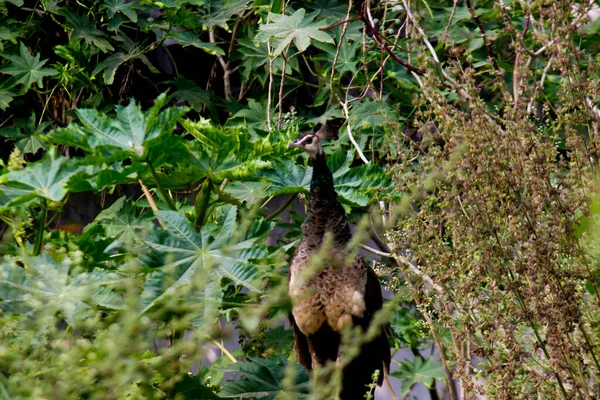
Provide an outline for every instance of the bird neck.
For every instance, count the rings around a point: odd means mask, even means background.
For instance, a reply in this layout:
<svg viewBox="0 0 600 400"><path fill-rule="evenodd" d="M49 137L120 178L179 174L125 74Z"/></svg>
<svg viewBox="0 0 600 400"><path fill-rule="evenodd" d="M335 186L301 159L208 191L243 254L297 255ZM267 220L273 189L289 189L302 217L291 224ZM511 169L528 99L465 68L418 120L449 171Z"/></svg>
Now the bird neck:
<svg viewBox="0 0 600 400"><path fill-rule="evenodd" d="M334 187L333 180L333 176L327 165L325 154L318 154L313 160L313 172L311 184L309 210L306 226L304 230L306 236L310 235L317 245L321 243L325 231L333 233L334 245L344 245L348 243L352 236L350 228L345 213L344 209L337 199L337 194Z"/></svg>

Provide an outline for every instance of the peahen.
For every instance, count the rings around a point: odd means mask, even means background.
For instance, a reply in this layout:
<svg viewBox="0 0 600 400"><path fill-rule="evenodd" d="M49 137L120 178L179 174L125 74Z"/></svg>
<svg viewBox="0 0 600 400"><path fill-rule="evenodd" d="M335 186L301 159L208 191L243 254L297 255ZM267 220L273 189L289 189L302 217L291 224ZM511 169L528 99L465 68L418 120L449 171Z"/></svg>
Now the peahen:
<svg viewBox="0 0 600 400"><path fill-rule="evenodd" d="M365 333L375 312L381 308L383 302L380 284L376 274L360 255L350 258L347 246L353 236L343 207L338 201L333 182L333 176L326 163L326 156L320 143L321 139L329 139L332 133L326 124L319 132L303 134L287 146L298 148L308 153L312 159L313 167L308 215L302 227L303 239L297 248L289 267L289 294L294 306L289 319L294 330L295 346L300 363L309 371L319 365L323 366L328 362L340 363L344 355L339 352L342 331L347 326L360 326ZM380 370L378 385L382 384L384 375L389 372L391 355L386 333L389 327L385 325L375 339L362 345L359 355L346 364L342 372L341 400L364 399L375 370ZM324 255L321 249L327 232L331 237Z"/></svg>

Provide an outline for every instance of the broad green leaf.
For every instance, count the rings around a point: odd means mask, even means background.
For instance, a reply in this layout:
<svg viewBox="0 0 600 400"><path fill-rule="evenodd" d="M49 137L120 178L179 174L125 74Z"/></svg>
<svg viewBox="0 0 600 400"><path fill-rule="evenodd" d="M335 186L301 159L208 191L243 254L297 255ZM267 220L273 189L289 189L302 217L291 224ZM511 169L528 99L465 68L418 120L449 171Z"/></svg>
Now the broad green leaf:
<svg viewBox="0 0 600 400"><path fill-rule="evenodd" d="M13 100L15 94L10 92L0 90L0 109L5 110L9 107L10 104Z"/></svg>
<svg viewBox="0 0 600 400"><path fill-rule="evenodd" d="M267 43L263 42L257 44L254 40L253 32L248 38L241 38L237 41L239 46L234 54L232 55L231 60L239 60L242 65L242 76L245 82L247 82L256 77L264 87L268 79L269 73L269 53ZM285 73L290 76L294 70L300 72L298 62L298 58L290 58L285 64ZM272 68L275 75L280 75L284 65L284 60L280 57L273 59Z"/></svg>
<svg viewBox="0 0 600 400"><path fill-rule="evenodd" d="M49 68L43 68L43 66L47 60L40 61L40 54L38 53L32 56L24 43L20 42L20 55L13 55L2 53L2 56L12 63L8 66L0 69L1 73L12 75L14 82L11 81L11 84L16 85L21 84L23 92L24 91L28 90L35 82L40 89L43 85L42 79L47 76L53 76L57 74L56 70Z"/></svg>
<svg viewBox="0 0 600 400"><path fill-rule="evenodd" d="M223 369L226 371L242 377L242 380L228 380L219 394L220 397L234 397L275 399L288 397L297 399L308 398L310 383L306 372L303 367L297 364L289 364L277 359L262 359L249 357L249 361L240 361ZM292 380L286 379L286 373L292 375Z"/></svg>
<svg viewBox="0 0 600 400"><path fill-rule="evenodd" d="M286 354L293 347L294 341L293 329L285 329L281 324L275 328L269 330L265 332L265 346L267 351L271 351L275 354Z"/></svg>
<svg viewBox="0 0 600 400"><path fill-rule="evenodd" d="M33 112L29 119L15 119L15 126L0 129L0 135L8 138L14 141L15 145L23 153L36 153L40 149L47 149L49 144L39 137L52 124L49 122L45 122L38 124L34 113Z"/></svg>
<svg viewBox="0 0 600 400"><path fill-rule="evenodd" d="M77 14L72 8L66 7L62 7L59 13L67 18L67 25L71 28L72 34L71 39L83 39L84 41L97 47L104 52L113 51L114 47L105 39L106 34L102 31L97 29L94 23L87 18L87 16Z"/></svg>
<svg viewBox="0 0 600 400"><path fill-rule="evenodd" d="M103 5L99 8L102 10L105 10L109 18L113 18L118 13L125 15L130 21L135 23L139 20L136 11L136 10L141 8L137 2L129 2L125 0L105 0Z"/></svg>
<svg viewBox="0 0 600 400"><path fill-rule="evenodd" d="M236 221L237 210L233 206L226 216L225 220L220 226L212 225L204 225L199 232L195 232L193 227L181 213L170 211L156 211L155 215L167 230L165 232L158 230L155 237L148 238L145 242L149 247L162 253L167 261L165 267L173 277L173 283L162 291L152 302L148 303L142 312L146 311L159 301L173 293L181 286L190 284L199 274L206 275L210 272L215 272L217 276L231 280L234 284L242 286L254 292L261 292L262 289L258 283L259 276L254 261L266 255L265 247L257 243L263 236L240 236L240 227Z"/></svg>
<svg viewBox="0 0 600 400"><path fill-rule="evenodd" d="M256 43L265 42L274 39L273 43L275 47L273 51L274 56L280 55L293 41L300 52L306 51L312 40L327 43L334 43L333 38L327 33L319 29L327 26L326 21L313 21L317 13L312 13L306 16L306 10L302 8L290 16L278 14L269 14L273 22L261 26L255 38Z"/></svg>
<svg viewBox="0 0 600 400"><path fill-rule="evenodd" d="M268 132L267 113L266 103L257 101L253 99L248 99L248 107L241 110L234 114L231 120L233 121L237 119L244 121L254 134L258 132L256 131ZM271 115L272 119L276 118L276 114L275 109L272 109Z"/></svg>
<svg viewBox="0 0 600 400"><path fill-rule="evenodd" d="M119 52L113 54L108 57L103 61L97 64L95 68L92 72L92 76L103 72L103 77L105 84L109 85L113 84L115 74L118 68L130 58L127 55Z"/></svg>
<svg viewBox="0 0 600 400"><path fill-rule="evenodd" d="M145 230L149 230L152 217L149 213L140 213L135 207L133 203L126 200L124 196L115 201L110 207L100 212L94 221L103 226L106 232L106 236L113 238L115 242L126 244L131 244L137 241Z"/></svg>
<svg viewBox="0 0 600 400"><path fill-rule="evenodd" d="M85 311L92 306L98 306L115 309L122 308L123 304L122 298L109 290L111 286L118 284L123 279L119 275L106 271L97 269L90 272L79 272L71 275L68 259L59 263L47 256L39 256L17 260L9 260L0 265L0 308L6 313L39 313L60 311L67 321L72 325L77 317L86 317Z"/></svg>
<svg viewBox="0 0 600 400"><path fill-rule="evenodd" d="M408 394L414 385L420 383L431 389L434 385L436 379L444 379L445 377L441 363L434 361L432 357L424 361L421 357L415 357L413 361L406 360L401 362L397 362L394 360L399 366L397 370L391 373L390 376L402 379L401 386L402 395L404 396Z"/></svg>
<svg viewBox="0 0 600 400"><path fill-rule="evenodd" d="M400 119L396 112L392 110L386 102L368 99L360 103L356 103L350 110L349 120L353 126L360 128L371 128L378 127L390 123L397 123Z"/></svg>
<svg viewBox="0 0 600 400"><path fill-rule="evenodd" d="M178 88L175 94L176 100L187 102L196 112L202 112L205 107L210 111L212 116L218 116L211 93L208 92L202 89L193 81L191 81L182 77L180 77L173 82Z"/></svg>
<svg viewBox="0 0 600 400"><path fill-rule="evenodd" d="M290 160L284 160L282 164L277 165L274 169L263 173L262 176L268 179L271 184L268 191L270 195L301 193L308 193L310 190L310 184L312 176L312 167L303 168Z"/></svg>
<svg viewBox="0 0 600 400"><path fill-rule="evenodd" d="M72 161L58 154L55 148L51 148L40 161L34 163L29 165L24 169L19 171L13 171L0 177L0 208L24 202L36 197L42 197L52 201L60 201L67 194L69 187L69 180L82 168L74 166Z"/></svg>
<svg viewBox="0 0 600 400"><path fill-rule="evenodd" d="M106 147L112 151L123 150L121 160L130 156L142 157L148 149L148 142L163 135L171 134L178 120L187 112L189 108L179 107L173 107L160 111L166 100L166 96L162 94L155 101L155 105L145 112L141 111L141 106L131 100L127 107L116 105L116 117L93 109L78 109L76 113L82 125L72 122L65 128L60 128L47 135L52 142L78 147L88 151L101 150Z"/></svg>
<svg viewBox="0 0 600 400"><path fill-rule="evenodd" d="M199 21L209 29L213 29L215 27L220 27L228 31L230 30L226 23L235 15L242 15L247 8L250 1L248 0L204 0L204 8L201 10L202 16Z"/></svg>
<svg viewBox="0 0 600 400"><path fill-rule="evenodd" d="M201 41L198 35L192 32L187 32L180 31L176 32L170 32L166 37L175 41L184 47L191 46L195 47L213 55L219 54L220 55L225 55L225 51L218 46L212 43L206 42Z"/></svg>
<svg viewBox="0 0 600 400"><path fill-rule="evenodd" d="M338 152L331 155L328 160L328 165L333 174L335 188L342 202L355 206L364 207L374 200L374 194L378 191L389 192L391 184L384 171L378 165L364 165L353 168L349 168L354 159L352 151L348 151L344 156L344 152ZM289 160L284 160L284 162L276 165L274 169L262 173L261 176L267 178L271 184L268 190L269 195L299 193L308 193L310 189L310 184L312 177L312 167L303 168Z"/></svg>
<svg viewBox="0 0 600 400"><path fill-rule="evenodd" d="M230 195L236 198L241 202L245 202L248 208L267 196L266 195L266 190L268 186L268 183L263 182L241 181L239 182L234 182L226 186L225 191Z"/></svg>

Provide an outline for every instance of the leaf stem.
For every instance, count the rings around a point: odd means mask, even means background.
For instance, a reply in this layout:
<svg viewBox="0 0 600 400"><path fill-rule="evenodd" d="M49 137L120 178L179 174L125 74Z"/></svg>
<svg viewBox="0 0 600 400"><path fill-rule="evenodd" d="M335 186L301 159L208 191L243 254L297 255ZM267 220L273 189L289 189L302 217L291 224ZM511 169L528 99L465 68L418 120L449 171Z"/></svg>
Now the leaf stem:
<svg viewBox="0 0 600 400"><path fill-rule="evenodd" d="M168 194L166 190L161 186L159 182L158 177L153 167L151 162L148 160L146 160L147 163L154 182L161 195L171 210L176 211L176 208L171 198Z"/></svg>
<svg viewBox="0 0 600 400"><path fill-rule="evenodd" d="M46 224L47 206L46 199L42 199L41 209L40 213L38 217L38 230L36 234L36 238L33 253L34 256L38 256L41 252Z"/></svg>
<svg viewBox="0 0 600 400"><path fill-rule="evenodd" d="M297 193L293 193L285 203L270 214L266 217L265 216L265 221L270 221L286 209L295 199L297 195Z"/></svg>

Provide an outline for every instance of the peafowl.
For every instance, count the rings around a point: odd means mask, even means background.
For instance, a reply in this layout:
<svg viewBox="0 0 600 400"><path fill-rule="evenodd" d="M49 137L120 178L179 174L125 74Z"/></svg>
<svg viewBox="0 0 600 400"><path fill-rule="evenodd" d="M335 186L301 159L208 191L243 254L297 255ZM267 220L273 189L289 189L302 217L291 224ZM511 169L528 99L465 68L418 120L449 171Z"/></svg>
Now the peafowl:
<svg viewBox="0 0 600 400"><path fill-rule="evenodd" d="M364 399L375 370L380 370L378 383L381 387L384 376L389 370L391 356L387 336L388 326L383 327L380 334L373 340L362 345L359 355L348 362L341 362L344 356L340 351L341 333L348 326L352 327L359 326L366 332L375 312L381 308L383 302L380 284L376 274L360 255L350 259L347 246L352 238L352 232L343 207L338 201L333 182L333 176L326 163L326 156L321 145L321 140L330 139L333 133L325 124L317 133L303 134L287 146L304 150L312 158L313 168L308 215L302 227L303 239L297 248L289 267L289 294L293 304L290 321L294 330L295 346L299 361L308 371L331 362L345 365L342 371L342 387L339 395L341 400ZM324 242L329 243L324 255L320 250ZM326 233L331 237L326 239Z"/></svg>

